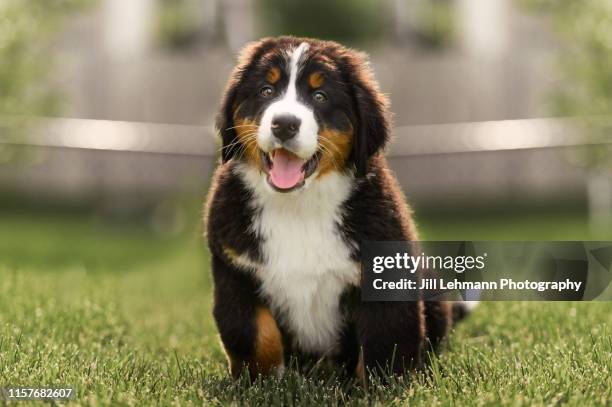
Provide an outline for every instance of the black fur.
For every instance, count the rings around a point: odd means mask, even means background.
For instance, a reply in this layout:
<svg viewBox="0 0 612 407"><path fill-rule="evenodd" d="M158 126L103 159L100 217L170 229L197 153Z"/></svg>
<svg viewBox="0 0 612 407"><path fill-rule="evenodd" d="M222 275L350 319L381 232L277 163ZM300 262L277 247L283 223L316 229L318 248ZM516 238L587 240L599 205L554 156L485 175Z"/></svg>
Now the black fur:
<svg viewBox="0 0 612 407"><path fill-rule="evenodd" d="M382 99L376 97L375 91L367 87L360 81L353 78L353 89L355 108L358 118L359 125L356 132L351 159L354 163L357 177L364 177L368 169L368 161L379 151L384 147L388 140L389 129L388 128L388 121L386 117L386 107Z"/></svg>
<svg viewBox="0 0 612 407"><path fill-rule="evenodd" d="M308 41L312 52L321 56L321 64L336 64L327 72L335 78L336 87L327 91L336 92L334 109L317 111L318 119L337 128L351 127L354 131L350 157L343 170L354 175L354 190L343 206L344 219L337 226L338 233L348 242L356 242L358 246L352 254L354 261L360 261L359 243L366 241L414 241L418 239L405 199L383 157L382 150L389 137L388 105L373 79L364 56L335 43L288 37L277 39L265 39L248 47L232 75L222 103L217 125L225 147L238 142L235 129L231 129L238 104L243 103L239 110L240 117L257 118L266 104L257 100L254 92L273 59L289 45L296 46L303 41ZM207 232L215 284L215 298L214 315L226 350L237 363L248 363L253 357L256 334L255 308L268 305L259 290L259 282L252 271L243 270L232 263L223 247L228 247L256 262L262 262L261 242L250 227L258 214L250 204L253 198L247 184L234 171L236 163L235 149L224 147L221 166L216 171L207 207ZM450 327L450 308L444 302L362 302L359 287L351 286L342 294L341 307L345 323L341 328L339 351L333 360L350 372L357 371L362 351L365 368L374 372L387 371L399 373L420 365L426 334L434 345L440 342ZM275 316L281 333L286 362L292 356L317 358L321 355L302 355L299 349L294 349L291 334L280 317Z"/></svg>

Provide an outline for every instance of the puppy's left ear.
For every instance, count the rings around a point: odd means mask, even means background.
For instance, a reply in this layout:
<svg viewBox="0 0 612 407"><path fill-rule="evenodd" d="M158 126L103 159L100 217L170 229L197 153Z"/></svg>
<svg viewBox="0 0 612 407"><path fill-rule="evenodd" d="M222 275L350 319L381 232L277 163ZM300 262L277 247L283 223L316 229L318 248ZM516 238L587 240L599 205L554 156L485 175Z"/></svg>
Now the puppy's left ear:
<svg viewBox="0 0 612 407"><path fill-rule="evenodd" d="M368 163L371 157L384 148L389 139L389 131L390 123L387 98L381 92L371 70L366 55L354 53L348 59L351 66L350 71L354 73L350 78L352 88L357 124L355 130L351 157L356 169L357 178L365 176L368 170Z"/></svg>

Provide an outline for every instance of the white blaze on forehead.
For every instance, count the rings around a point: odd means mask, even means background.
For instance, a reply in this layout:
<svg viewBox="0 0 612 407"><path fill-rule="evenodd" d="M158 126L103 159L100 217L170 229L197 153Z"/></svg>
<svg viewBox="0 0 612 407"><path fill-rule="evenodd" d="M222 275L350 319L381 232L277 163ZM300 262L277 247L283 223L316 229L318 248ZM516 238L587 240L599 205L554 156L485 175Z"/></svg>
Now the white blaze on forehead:
<svg viewBox="0 0 612 407"><path fill-rule="evenodd" d="M266 152L282 147L290 150L305 160L311 158L316 153L318 146L318 127L313 110L298 99L297 86L297 79L305 61L309 44L303 42L287 52L287 60L289 79L287 87L279 99L269 105L264 112L259 126L257 142L260 148ZM300 128L298 134L287 142L282 143L272 135L271 126L273 120L276 116L290 114L300 119Z"/></svg>
<svg viewBox="0 0 612 407"><path fill-rule="evenodd" d="M301 63L309 46L307 43L303 42L291 52L289 62L290 69L289 74L289 81L287 90L285 98L297 99L297 88L296 84L298 75L301 68Z"/></svg>

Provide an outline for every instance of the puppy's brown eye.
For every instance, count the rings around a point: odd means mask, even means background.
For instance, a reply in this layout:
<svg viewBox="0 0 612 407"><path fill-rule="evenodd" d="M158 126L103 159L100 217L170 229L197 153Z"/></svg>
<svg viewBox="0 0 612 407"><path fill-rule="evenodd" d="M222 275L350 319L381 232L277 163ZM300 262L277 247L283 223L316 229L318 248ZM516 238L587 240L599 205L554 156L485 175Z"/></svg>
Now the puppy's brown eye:
<svg viewBox="0 0 612 407"><path fill-rule="evenodd" d="M264 86L260 89L259 94L263 97L267 98L272 96L274 93L274 88L271 86L268 85Z"/></svg>
<svg viewBox="0 0 612 407"><path fill-rule="evenodd" d="M328 99L326 94L325 93L321 91L318 91L313 93L312 97L314 101L321 104L326 103Z"/></svg>

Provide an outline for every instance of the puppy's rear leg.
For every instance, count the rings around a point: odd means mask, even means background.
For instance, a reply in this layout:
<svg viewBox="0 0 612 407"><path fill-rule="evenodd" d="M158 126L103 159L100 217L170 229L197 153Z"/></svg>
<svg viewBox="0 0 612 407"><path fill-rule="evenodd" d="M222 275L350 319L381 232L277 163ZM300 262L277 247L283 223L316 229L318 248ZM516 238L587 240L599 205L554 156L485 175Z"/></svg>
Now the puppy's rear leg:
<svg viewBox="0 0 612 407"><path fill-rule="evenodd" d="M365 302L360 304L355 320L355 325L360 348L363 353L356 370L358 376L366 372L404 374L409 370L420 366L425 324L423 313L422 302Z"/></svg>
<svg viewBox="0 0 612 407"><path fill-rule="evenodd" d="M435 350L451 329L453 320L452 317L452 303L445 301L424 301L425 310L426 332L427 338L432 348Z"/></svg>

